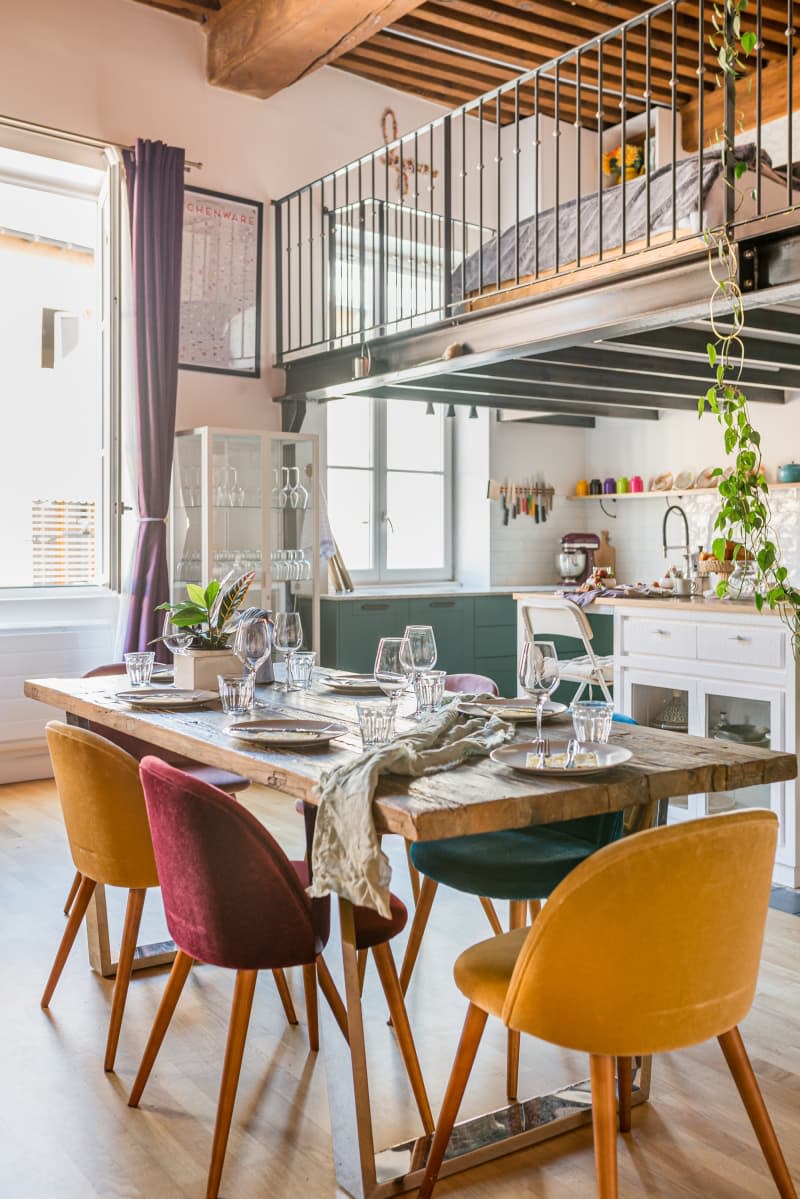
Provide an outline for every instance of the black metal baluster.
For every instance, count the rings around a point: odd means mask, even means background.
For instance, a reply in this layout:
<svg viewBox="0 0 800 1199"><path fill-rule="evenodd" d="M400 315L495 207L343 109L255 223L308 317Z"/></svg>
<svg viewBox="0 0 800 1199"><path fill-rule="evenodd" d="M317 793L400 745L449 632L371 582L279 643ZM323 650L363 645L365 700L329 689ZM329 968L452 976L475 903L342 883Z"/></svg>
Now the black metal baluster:
<svg viewBox="0 0 800 1199"><path fill-rule="evenodd" d="M435 218L435 182L434 178L435 156L434 127L432 122L429 127L429 164L428 179L429 201L429 235L427 239L427 257L425 277L427 302L426 312L430 312L439 305L434 303L434 281L435 277L434 262L434 230L438 227Z"/></svg>
<svg viewBox="0 0 800 1199"><path fill-rule="evenodd" d="M620 101L621 127L621 152L622 156L621 169L621 250L624 257L627 247L627 214L626 195L627 173L627 29L623 27L621 39L621 97Z"/></svg>
<svg viewBox="0 0 800 1199"><path fill-rule="evenodd" d="M374 150L370 157L370 254L371 275L372 279L371 296L370 329L374 330L377 323L378 293L380 285L379 274L376 268L375 236L376 196L376 156Z"/></svg>
<svg viewBox="0 0 800 1199"><path fill-rule="evenodd" d="M792 185L793 177L793 40L795 31L793 23L793 0L787 0L787 25L786 29L787 51L787 162L786 199L787 207L791 207L793 200L793 189ZM757 0L759 12L761 6L759 0Z"/></svg>
<svg viewBox="0 0 800 1199"><path fill-rule="evenodd" d="M560 58L555 63L554 127L553 131L554 145L554 179L555 189L553 210L554 218L554 274L558 275L559 267L559 226L560 164Z"/></svg>
<svg viewBox="0 0 800 1199"><path fill-rule="evenodd" d="M461 117L461 226L462 244L461 267L461 301L466 300L466 269L467 247L466 220L466 182L467 174L466 151L466 113L462 110Z"/></svg>
<svg viewBox="0 0 800 1199"><path fill-rule="evenodd" d="M352 297L352 214L350 208L350 170L349 165L345 169L345 192L344 201L345 233L345 306L347 317L347 335L352 338L353 328Z"/></svg>
<svg viewBox="0 0 800 1199"><path fill-rule="evenodd" d="M580 50L576 54L576 80L575 119L576 141L576 267L580 268L581 258L582 193L581 157L582 143L581 98L581 59Z"/></svg>
<svg viewBox="0 0 800 1199"><path fill-rule="evenodd" d="M327 221L328 227L328 255L329 271L333 284L330 294L329 303L329 326L330 346L333 347L344 333L340 328L340 315L341 310L340 299L343 295L343 287L340 281L342 266L340 248L337 243L336 221L337 217L337 174L335 171L332 175L332 207Z"/></svg>
<svg viewBox="0 0 800 1199"><path fill-rule="evenodd" d="M645 24L645 124L646 128L644 148L645 160L645 243L647 249L651 244L651 155L650 150L654 137L651 129L652 55L652 28L651 17L648 12ZM701 5L704 0L699 0Z"/></svg>
<svg viewBox="0 0 800 1199"><path fill-rule="evenodd" d="M603 94L604 46L603 39L599 38L597 43L598 63L598 105L597 109L598 125L598 182L597 186L598 200L598 261L602 263L604 253L603 230L604 203L603 156L604 115Z"/></svg>
<svg viewBox="0 0 800 1199"><path fill-rule="evenodd" d="M483 155L484 151L484 117L483 113L484 101L481 97L478 108L479 120L479 161L478 166L479 192L479 244L478 248L479 262L479 276L478 293L482 295L483 287L483 185L484 163Z"/></svg>
<svg viewBox="0 0 800 1199"><path fill-rule="evenodd" d="M275 275L275 317L276 363L281 364L283 357L283 331L284 315L283 296L284 260L282 239L283 207L282 201L277 201L274 205L274 250L276 266Z"/></svg>
<svg viewBox="0 0 800 1199"><path fill-rule="evenodd" d="M452 302L452 281L453 259L452 232L452 200L451 196L452 180L452 117L448 115L444 118L443 131L443 261L442 296L443 316L449 316Z"/></svg>
<svg viewBox="0 0 800 1199"><path fill-rule="evenodd" d="M762 148L762 6L762 0L756 0L756 129L756 212L759 217L762 213L762 186L761 182L762 170L761 158ZM791 96L791 90L787 93Z"/></svg>
<svg viewBox="0 0 800 1199"><path fill-rule="evenodd" d="M533 188L534 212L534 278L538 280L539 274L539 189L540 167L540 119L539 102L540 86L539 71L537 70L534 76L534 97L535 123L533 147L534 151Z"/></svg>
<svg viewBox="0 0 800 1199"><path fill-rule="evenodd" d="M514 106L514 154L515 176L515 219L514 223L515 241L515 283L518 287L520 281L519 231L520 213L520 156L521 152L519 131L520 121L520 84L518 80L515 85Z"/></svg>
<svg viewBox="0 0 800 1199"><path fill-rule="evenodd" d="M418 131L414 132L414 181L413 246L411 252L413 256L412 268L413 276L413 285L412 302L410 315L413 323L413 317L417 314L419 293L419 252L420 248L419 237L419 180ZM411 219L408 223L411 227Z"/></svg>
<svg viewBox="0 0 800 1199"><path fill-rule="evenodd" d="M295 348L292 339L292 288L291 233L291 196L286 205L286 244L287 266L286 294L287 298L287 348L290 353Z"/></svg>
<svg viewBox="0 0 800 1199"><path fill-rule="evenodd" d="M676 191L677 121L677 4L673 1L671 9L672 44L670 90L671 88L671 202L672 224L672 240L676 240L677 220Z"/></svg>
<svg viewBox="0 0 800 1199"><path fill-rule="evenodd" d="M404 228L404 202L405 180L404 144L401 136L399 144L399 163L398 184L400 195L399 209L396 220L399 218L398 261L397 267L399 306L398 318L401 322L404 318L405 302L404 271L404 252L403 248Z"/></svg>
<svg viewBox="0 0 800 1199"><path fill-rule="evenodd" d="M736 114L735 77L733 71L725 72L724 85L724 161L725 195L724 205L726 229L728 236L732 235L733 222L735 217L736 198L735 153L734 149L736 125ZM737 40L734 30L732 12L727 3L724 7L724 37L727 45L735 45Z"/></svg>
<svg viewBox="0 0 800 1199"><path fill-rule="evenodd" d="M496 226L495 238L496 264L495 281L497 290L501 290L501 232L503 225L501 203L501 174L502 156L501 133L501 93L499 89L496 94L496 144L495 161L496 183Z"/></svg>
<svg viewBox="0 0 800 1199"><path fill-rule="evenodd" d="M302 198L303 194L302 190L297 193L297 205L298 209L297 218L298 227L297 244L298 279L298 348L302 348L303 344L303 266L302 243Z"/></svg>
<svg viewBox="0 0 800 1199"><path fill-rule="evenodd" d="M704 144L704 93L705 53L706 41L704 25L704 0L698 0L698 65L697 69L698 91L698 213L703 213L704 203L703 158Z"/></svg>

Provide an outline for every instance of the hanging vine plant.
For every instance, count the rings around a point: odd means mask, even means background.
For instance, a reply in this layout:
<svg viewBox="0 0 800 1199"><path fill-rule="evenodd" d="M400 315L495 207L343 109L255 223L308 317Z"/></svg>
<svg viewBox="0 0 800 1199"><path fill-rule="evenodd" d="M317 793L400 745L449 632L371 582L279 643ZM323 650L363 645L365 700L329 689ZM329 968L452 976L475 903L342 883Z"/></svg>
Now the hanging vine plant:
<svg viewBox="0 0 800 1199"><path fill-rule="evenodd" d="M713 339L706 348L714 380L698 404L700 417L709 409L723 429L725 453L731 461L728 471L716 470L721 505L713 526L720 535L713 540L712 553L722 561L731 542L735 561L754 573L754 601L757 609L777 610L791 631L796 652L800 645L800 591L788 582L788 569L783 565L777 536L773 531L769 492L762 461L760 434L752 424L747 399L741 383L745 359L745 311L739 286L737 247L726 226L704 232L712 285L709 308ZM717 83L720 88L744 75L747 58L757 49L755 33L742 30L742 16L748 0L725 0L724 8L715 4L713 15L714 34L708 38L719 63ZM745 161L736 160L734 144L726 125L720 136L722 162L728 186L736 188L738 204L742 200L737 184L747 169ZM736 588L725 579L717 587L718 595L736 594ZM733 162L733 182L728 167Z"/></svg>

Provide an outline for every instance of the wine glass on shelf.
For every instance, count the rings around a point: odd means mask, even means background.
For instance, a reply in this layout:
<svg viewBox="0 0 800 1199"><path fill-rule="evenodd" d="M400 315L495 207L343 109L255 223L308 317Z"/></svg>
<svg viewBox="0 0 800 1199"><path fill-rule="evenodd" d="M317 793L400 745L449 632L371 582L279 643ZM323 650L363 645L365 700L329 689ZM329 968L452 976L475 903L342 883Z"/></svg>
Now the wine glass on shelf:
<svg viewBox="0 0 800 1199"><path fill-rule="evenodd" d="M400 694L408 687L414 672L409 643L404 637L384 637L379 643L374 666L374 678L391 703L397 702Z"/></svg>
<svg viewBox="0 0 800 1199"><path fill-rule="evenodd" d="M521 688L536 701L537 742L542 742L542 718L545 702L559 684L560 671L556 648L553 642L526 640L523 644L520 657L518 678Z"/></svg>
<svg viewBox="0 0 800 1199"><path fill-rule="evenodd" d="M299 614L294 612L278 613L275 620L274 639L274 646L285 654L285 682L282 689L285 694L291 689L290 683L291 675L291 662L292 654L301 648L303 643L303 633L301 621Z"/></svg>
<svg viewBox="0 0 800 1199"><path fill-rule="evenodd" d="M271 655L271 639L268 619L262 617L241 620L237 626L233 644L233 651L242 663L245 669L252 674L254 687L258 670Z"/></svg>

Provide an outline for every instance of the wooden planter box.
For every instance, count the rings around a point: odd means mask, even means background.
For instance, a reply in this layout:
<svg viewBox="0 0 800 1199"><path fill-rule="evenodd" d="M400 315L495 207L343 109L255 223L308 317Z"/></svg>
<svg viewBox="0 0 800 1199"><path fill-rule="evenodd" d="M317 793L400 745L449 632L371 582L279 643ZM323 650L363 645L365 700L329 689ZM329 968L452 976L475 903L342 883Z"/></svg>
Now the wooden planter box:
<svg viewBox="0 0 800 1199"><path fill-rule="evenodd" d="M174 655L174 684L177 689L208 690L218 691L217 675L241 675L243 668L241 662L231 650L192 650Z"/></svg>

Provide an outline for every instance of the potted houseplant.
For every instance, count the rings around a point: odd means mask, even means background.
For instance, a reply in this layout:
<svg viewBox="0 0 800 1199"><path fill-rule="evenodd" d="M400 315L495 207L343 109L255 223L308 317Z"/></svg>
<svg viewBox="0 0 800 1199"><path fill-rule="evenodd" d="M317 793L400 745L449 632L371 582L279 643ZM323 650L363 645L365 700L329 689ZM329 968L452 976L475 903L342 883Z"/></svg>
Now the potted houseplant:
<svg viewBox="0 0 800 1199"><path fill-rule="evenodd" d="M178 629L186 630L190 637L185 648L174 654L174 682L178 688L217 690L217 675L236 672L242 664L230 648L233 631L233 618L240 609L254 578L254 572L250 571L233 578L229 576L221 582L213 578L205 588L195 583L187 583L187 600L159 605L157 610L168 612L173 625Z"/></svg>

